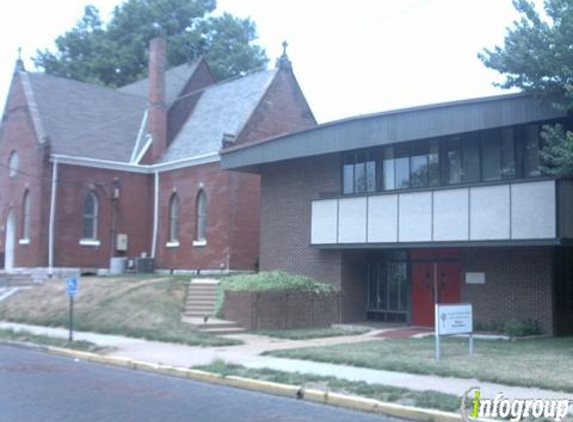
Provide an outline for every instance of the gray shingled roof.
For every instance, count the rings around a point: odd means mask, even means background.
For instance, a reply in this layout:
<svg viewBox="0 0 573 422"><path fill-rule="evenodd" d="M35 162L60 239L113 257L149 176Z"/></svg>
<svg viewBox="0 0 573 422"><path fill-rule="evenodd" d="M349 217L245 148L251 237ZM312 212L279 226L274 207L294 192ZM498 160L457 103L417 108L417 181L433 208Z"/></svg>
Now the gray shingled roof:
<svg viewBox="0 0 573 422"><path fill-rule="evenodd" d="M39 73L27 73L33 95L45 133L49 137L52 149L52 153L125 162L129 162L146 106L146 98L119 92L115 90Z"/></svg>
<svg viewBox="0 0 573 422"><path fill-rule="evenodd" d="M171 104L181 92L190 78L197 68L199 62L198 60L189 64L185 64L169 69L166 73L166 100L167 104ZM148 78L146 78L119 88L117 90L124 93L141 96L147 98L148 96Z"/></svg>
<svg viewBox="0 0 573 422"><path fill-rule="evenodd" d="M224 134L238 135L256 108L276 74L277 70L273 69L254 73L240 78L234 79L208 87L201 96L191 115L169 147L161 161L166 162L216 152L221 149Z"/></svg>

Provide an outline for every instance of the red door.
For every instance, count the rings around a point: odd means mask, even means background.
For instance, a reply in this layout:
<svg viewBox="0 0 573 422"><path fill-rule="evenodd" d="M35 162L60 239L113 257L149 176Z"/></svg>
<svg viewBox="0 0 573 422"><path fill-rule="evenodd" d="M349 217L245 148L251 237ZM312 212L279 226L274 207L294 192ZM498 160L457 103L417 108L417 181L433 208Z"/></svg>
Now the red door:
<svg viewBox="0 0 573 422"><path fill-rule="evenodd" d="M430 262L414 262L412 265L412 287L411 291L412 297L412 325L421 326L434 326L434 263ZM438 303L460 303L460 267L458 262L437 262L437 277Z"/></svg>

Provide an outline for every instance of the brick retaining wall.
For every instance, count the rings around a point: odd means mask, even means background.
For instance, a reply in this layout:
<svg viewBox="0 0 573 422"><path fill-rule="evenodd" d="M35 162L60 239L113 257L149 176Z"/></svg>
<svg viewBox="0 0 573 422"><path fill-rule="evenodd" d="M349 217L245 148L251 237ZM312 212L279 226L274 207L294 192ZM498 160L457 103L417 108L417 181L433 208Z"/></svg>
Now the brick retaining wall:
<svg viewBox="0 0 573 422"><path fill-rule="evenodd" d="M339 293L323 294L318 294L310 292L292 291L287 292L281 291L225 291L224 318L235 322L248 330L308 328L321 327L327 327L340 321L340 300Z"/></svg>

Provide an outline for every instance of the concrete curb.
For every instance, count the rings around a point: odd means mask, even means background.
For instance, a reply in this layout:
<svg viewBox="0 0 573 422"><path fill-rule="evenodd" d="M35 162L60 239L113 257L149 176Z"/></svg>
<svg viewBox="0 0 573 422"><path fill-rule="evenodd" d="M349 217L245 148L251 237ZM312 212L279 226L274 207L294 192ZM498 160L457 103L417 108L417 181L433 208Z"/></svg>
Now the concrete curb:
<svg viewBox="0 0 573 422"><path fill-rule="evenodd" d="M298 399L350 409L420 421L445 422L461 422L461 416L456 413L407 406L356 396L351 396L312 389L304 389L303 387L233 376L226 376L205 371L184 368L133 360L126 358L109 356L63 348L9 340L0 340L0 344L29 349L82 360L125 368L205 382Z"/></svg>

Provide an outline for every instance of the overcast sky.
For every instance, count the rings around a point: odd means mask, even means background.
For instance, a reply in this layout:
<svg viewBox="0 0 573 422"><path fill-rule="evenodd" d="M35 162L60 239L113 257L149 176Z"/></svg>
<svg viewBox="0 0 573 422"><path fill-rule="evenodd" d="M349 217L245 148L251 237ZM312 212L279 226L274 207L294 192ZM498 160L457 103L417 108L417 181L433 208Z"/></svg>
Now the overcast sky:
<svg viewBox="0 0 573 422"><path fill-rule="evenodd" d="M219 0L217 12L228 11L240 17L251 16L258 26L259 44L266 49L272 64L281 51L283 39L289 42L288 52L297 78L319 122L323 122L355 115L424 104L498 94L504 92L492 86L492 82L502 80L496 72L486 69L476 56L483 48L502 44L506 28L518 17L510 0L356 0L349 1L328 0ZM4 102L19 45L22 49L28 71L34 68L30 59L38 48L52 48L55 37L73 26L82 15L84 4L96 4L106 22L112 9L121 0L59 0L52 2L41 0L19 0L15 2L3 2L0 6L0 97Z"/></svg>

